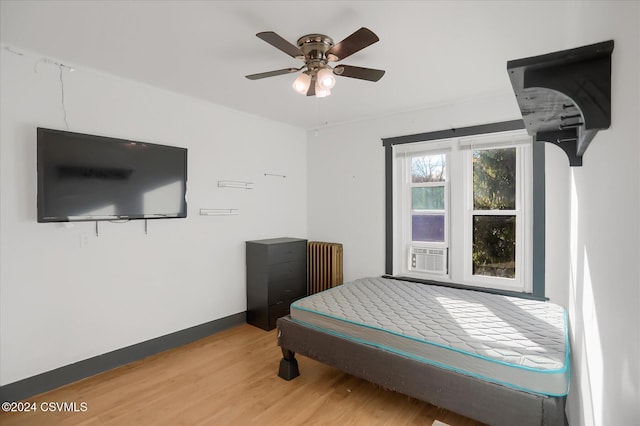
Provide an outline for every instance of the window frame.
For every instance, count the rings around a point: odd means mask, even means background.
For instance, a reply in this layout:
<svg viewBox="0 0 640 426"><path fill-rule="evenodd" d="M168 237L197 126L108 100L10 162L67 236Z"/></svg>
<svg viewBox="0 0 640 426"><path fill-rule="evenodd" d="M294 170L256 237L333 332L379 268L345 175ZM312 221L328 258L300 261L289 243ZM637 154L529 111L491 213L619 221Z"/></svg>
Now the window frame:
<svg viewBox="0 0 640 426"><path fill-rule="evenodd" d="M532 266L533 258L531 241L532 237L532 206L533 202L532 185L533 176L531 164L533 160L532 146L520 143L504 144L498 142L477 146L472 146L464 153L463 157L465 172L463 178L465 182L465 216L464 220L465 236L470 237L464 239L464 281L470 285L487 286L491 288L532 293ZM473 220L474 216L514 216L516 220L516 251L515 255L516 271L514 280L496 277L482 276L473 274L472 250L473 238L472 234ZM478 210L474 208L473 191L473 167L472 158L474 150L488 150L502 148L516 148L516 183L515 208L507 210ZM526 140L532 140L529 136Z"/></svg>
<svg viewBox="0 0 640 426"><path fill-rule="evenodd" d="M493 133L524 129L524 123L521 119L504 122L424 133L382 139L385 150L385 170L386 174L385 187L386 204L385 209L385 237L386 241L385 254L385 268L386 276L393 276L395 256L398 249L396 236L405 231L398 226L398 221L393 218L402 213L397 207L400 197L394 183L400 172L396 164L394 146L399 145L405 145L407 153L413 151L414 143L430 141L433 151L443 147L442 142L447 139L458 139L468 137L480 138L486 135L491 137ZM467 284L462 284L465 280L454 280L442 282L408 276L404 274L396 278L403 278L413 281L471 289L528 298L545 300L544 283L544 235L545 231L544 216L544 144L537 142L534 137L532 148L532 157L530 190L532 195L532 202L529 206L531 211L531 238L527 239L530 246L532 260L529 269L529 286L523 291L514 291L507 289L471 286ZM450 168L451 162L448 163L449 173L453 173ZM451 209L455 208L449 203Z"/></svg>

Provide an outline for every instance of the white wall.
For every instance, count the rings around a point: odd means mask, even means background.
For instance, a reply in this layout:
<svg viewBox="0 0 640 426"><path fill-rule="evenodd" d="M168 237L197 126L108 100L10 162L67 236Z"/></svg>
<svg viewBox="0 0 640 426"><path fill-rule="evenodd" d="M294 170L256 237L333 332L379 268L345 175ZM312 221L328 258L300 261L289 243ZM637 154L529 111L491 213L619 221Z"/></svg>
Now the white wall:
<svg viewBox="0 0 640 426"><path fill-rule="evenodd" d="M72 226L36 223L36 126L64 129L58 66L38 61L42 57L26 52L22 57L2 48L0 60L1 243L0 248L0 384L6 384L103 353L246 310L244 240L281 236L306 237L306 133L302 130L80 67L73 73L63 70L65 103L70 131L81 132L179 146L188 148L188 218L149 221L149 233L145 236L143 220L122 224L101 222L99 238L94 236L94 223L77 223ZM239 216L199 217L199 208L238 208ZM255 190L217 188L217 180L241 180L255 182ZM265 177L264 173L283 174L287 178ZM88 237L88 245L80 246L81 235Z"/></svg>
<svg viewBox="0 0 640 426"><path fill-rule="evenodd" d="M559 148L546 144L546 293L551 300L567 308L570 320L572 356L572 384L566 407L570 423L578 425L633 425L640 419L640 179L640 90L638 81L640 74L640 4L636 2L618 3L614 7L608 3L576 2L566 23L566 44L576 46L614 39L615 47L612 62L612 128L597 134L585 155L583 168L569 168L566 156ZM384 274L384 153L381 138L419 133L521 118L514 95L508 93L439 106L389 117L332 127L309 132L308 157L308 235L310 239L344 243L344 280Z"/></svg>
<svg viewBox="0 0 640 426"><path fill-rule="evenodd" d="M598 133L585 154L583 167L571 170L570 180L570 254L569 309L573 349L573 369L572 392L569 399L570 419L574 424L617 425L639 424L640 418L640 145L640 2L629 2L624 9L592 8L576 9L576 19L594 24L579 29L591 37L612 38L616 41L612 59L612 121L610 129Z"/></svg>

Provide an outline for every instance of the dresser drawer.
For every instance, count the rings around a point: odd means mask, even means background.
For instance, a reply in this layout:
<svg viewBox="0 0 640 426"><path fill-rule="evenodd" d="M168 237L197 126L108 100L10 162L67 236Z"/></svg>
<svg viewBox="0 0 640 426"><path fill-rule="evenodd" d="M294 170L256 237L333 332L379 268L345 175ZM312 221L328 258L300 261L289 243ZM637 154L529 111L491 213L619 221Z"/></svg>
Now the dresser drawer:
<svg viewBox="0 0 640 426"><path fill-rule="evenodd" d="M281 301L289 303L294 300L302 297L306 295L306 279L292 279L294 280L275 281L270 284L269 288L268 301L269 305L275 304Z"/></svg>
<svg viewBox="0 0 640 426"><path fill-rule="evenodd" d="M290 312L290 302L283 302L275 305L269 306L269 313L268 326L270 330L276 327L276 322L278 318L288 315Z"/></svg>
<svg viewBox="0 0 640 426"><path fill-rule="evenodd" d="M306 241L307 240L284 244L275 244L268 246L268 263L273 265L274 264L297 261L301 261L306 263Z"/></svg>
<svg viewBox="0 0 640 426"><path fill-rule="evenodd" d="M269 267L268 276L269 283L277 281L280 281L296 279L303 279L306 281L306 261L293 261L295 262L290 262L274 264Z"/></svg>

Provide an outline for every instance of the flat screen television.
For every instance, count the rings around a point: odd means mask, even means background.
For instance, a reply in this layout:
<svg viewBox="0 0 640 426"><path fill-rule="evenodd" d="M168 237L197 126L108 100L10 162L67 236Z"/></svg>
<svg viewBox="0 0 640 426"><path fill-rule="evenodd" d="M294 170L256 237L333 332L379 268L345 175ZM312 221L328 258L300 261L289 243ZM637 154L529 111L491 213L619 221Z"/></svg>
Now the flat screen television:
<svg viewBox="0 0 640 426"><path fill-rule="evenodd" d="M187 176L187 148L176 147L42 128L37 128L37 222L60 222L173 218L183 218L187 216L186 190Z"/></svg>

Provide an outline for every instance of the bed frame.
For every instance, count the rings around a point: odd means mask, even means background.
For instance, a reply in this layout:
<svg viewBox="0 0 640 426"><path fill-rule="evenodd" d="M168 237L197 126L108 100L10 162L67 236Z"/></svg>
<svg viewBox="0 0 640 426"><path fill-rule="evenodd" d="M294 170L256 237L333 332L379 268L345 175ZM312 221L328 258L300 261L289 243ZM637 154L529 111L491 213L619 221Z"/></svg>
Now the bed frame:
<svg viewBox="0 0 640 426"><path fill-rule="evenodd" d="M283 354L278 376L289 381L300 375L295 353L300 354L381 386L491 425L567 425L565 414L565 397L552 397L520 391L424 363L378 348L342 338L299 323L286 316L277 320L278 342Z"/></svg>

